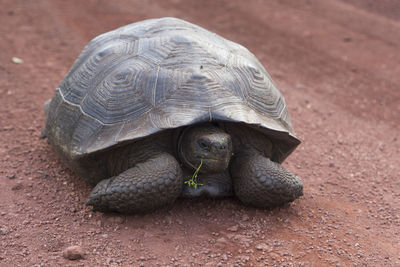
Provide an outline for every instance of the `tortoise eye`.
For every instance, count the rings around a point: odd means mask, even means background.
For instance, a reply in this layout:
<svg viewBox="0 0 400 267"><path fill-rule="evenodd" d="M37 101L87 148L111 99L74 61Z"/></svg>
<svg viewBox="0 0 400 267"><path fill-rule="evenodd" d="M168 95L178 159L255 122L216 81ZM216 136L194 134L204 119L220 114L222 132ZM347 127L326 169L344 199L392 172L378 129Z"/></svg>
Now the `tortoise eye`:
<svg viewBox="0 0 400 267"><path fill-rule="evenodd" d="M207 141L201 140L199 140L198 143L198 145L201 147L199 148L206 149L208 150L209 147L208 146L206 142Z"/></svg>

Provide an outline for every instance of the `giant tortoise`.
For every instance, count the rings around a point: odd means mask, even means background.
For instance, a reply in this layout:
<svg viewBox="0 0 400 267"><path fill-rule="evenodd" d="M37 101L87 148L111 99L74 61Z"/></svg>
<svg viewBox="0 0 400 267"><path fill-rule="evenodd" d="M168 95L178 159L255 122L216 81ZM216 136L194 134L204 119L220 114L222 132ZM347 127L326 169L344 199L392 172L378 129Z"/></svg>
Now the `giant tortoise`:
<svg viewBox="0 0 400 267"><path fill-rule="evenodd" d="M255 56L242 46L186 21L174 18L160 18L147 20L127 25L94 38L84 49L56 90L52 99L45 103L46 122L44 131L51 145L74 172L94 187L87 202L94 210L132 213L147 212L172 203L179 197L217 197L234 195L245 204L263 208L278 206L293 201L304 193L301 179L280 165L300 142L295 136L283 96Z"/></svg>

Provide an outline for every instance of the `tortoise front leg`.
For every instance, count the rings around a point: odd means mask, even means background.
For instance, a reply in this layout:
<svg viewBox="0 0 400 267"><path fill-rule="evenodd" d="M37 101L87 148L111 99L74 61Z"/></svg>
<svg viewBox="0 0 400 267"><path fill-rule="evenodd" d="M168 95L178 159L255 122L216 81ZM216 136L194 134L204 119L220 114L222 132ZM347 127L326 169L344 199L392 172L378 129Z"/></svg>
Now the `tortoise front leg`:
<svg viewBox="0 0 400 267"><path fill-rule="evenodd" d="M233 160L231 166L231 174L233 181L235 194L243 203L255 206L261 208L279 206L285 203L291 202L303 195L303 185L301 180L295 175L277 163L270 160L269 158L265 157L254 150L249 150L236 156Z"/></svg>
<svg viewBox="0 0 400 267"><path fill-rule="evenodd" d="M161 153L140 164L138 164L116 176L100 181L92 191L86 203L87 205L92 206L94 210L103 211L115 211L123 213L138 213L151 211L166 205L172 204L181 193L183 180L182 171L176 159L171 155L167 153Z"/></svg>

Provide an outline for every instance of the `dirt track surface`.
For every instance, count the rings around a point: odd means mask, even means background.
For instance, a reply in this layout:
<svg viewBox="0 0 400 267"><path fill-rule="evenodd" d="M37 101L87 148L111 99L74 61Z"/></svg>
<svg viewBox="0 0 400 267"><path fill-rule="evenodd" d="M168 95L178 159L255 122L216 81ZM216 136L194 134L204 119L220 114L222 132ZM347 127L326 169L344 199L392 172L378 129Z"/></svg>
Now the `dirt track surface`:
<svg viewBox="0 0 400 267"><path fill-rule="evenodd" d="M0 16L0 197L0 266L157 266L325 266L400 266L400 38L400 9L397 1L320 1L316 0L280 1L126 1L29 1L1 0ZM44 124L43 103L49 98L86 43L96 35L145 18L173 16L193 22L245 46L259 58L285 96L297 135L304 142L283 164L304 180L304 197L289 206L272 210L261 210L245 207L233 199L196 201L179 200L173 207L142 216L105 215L93 212L83 204L91 189L66 168L46 142L38 137ZM80 245L84 251L84 259L72 261L63 258L62 251L70 245ZM12 57L22 58L23 64L13 63Z"/></svg>

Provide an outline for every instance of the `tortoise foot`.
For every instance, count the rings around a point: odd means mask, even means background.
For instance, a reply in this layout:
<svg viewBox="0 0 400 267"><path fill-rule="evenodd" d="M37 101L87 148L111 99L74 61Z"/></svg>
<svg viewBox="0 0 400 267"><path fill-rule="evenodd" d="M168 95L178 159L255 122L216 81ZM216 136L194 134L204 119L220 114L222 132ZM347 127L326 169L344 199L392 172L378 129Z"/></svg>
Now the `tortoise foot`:
<svg viewBox="0 0 400 267"><path fill-rule="evenodd" d="M301 180L295 175L281 166L281 165L261 155L250 155L236 158L232 163L232 173L235 195L245 204L252 205L261 208L266 208L279 206L292 201L303 195L303 185Z"/></svg>

